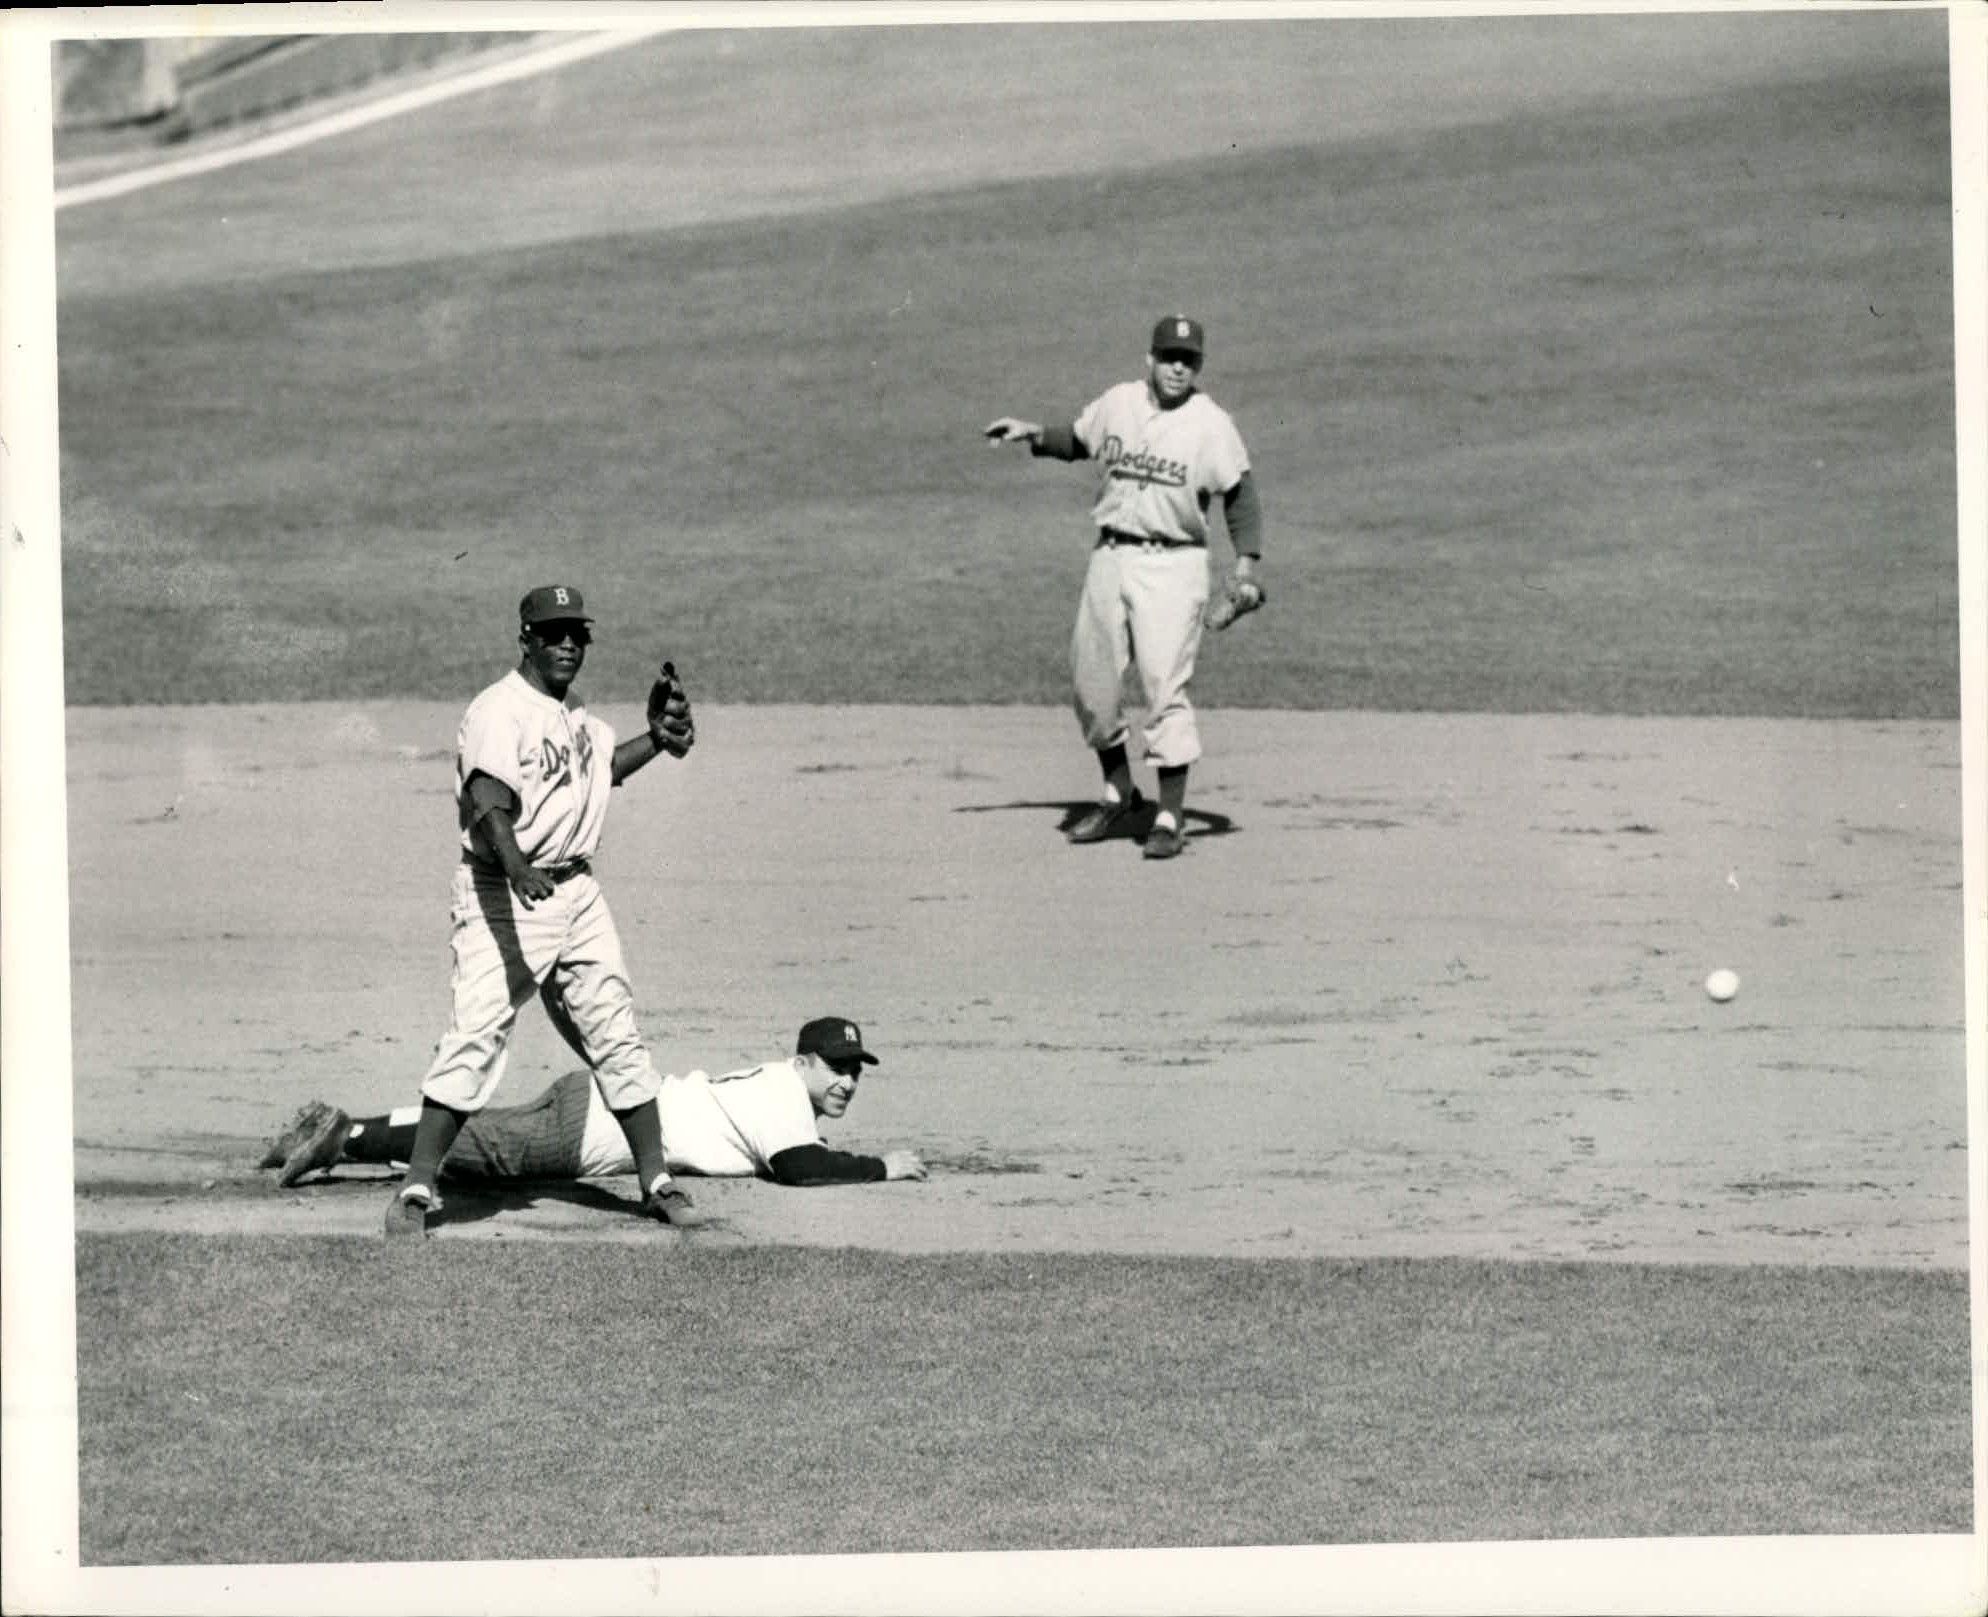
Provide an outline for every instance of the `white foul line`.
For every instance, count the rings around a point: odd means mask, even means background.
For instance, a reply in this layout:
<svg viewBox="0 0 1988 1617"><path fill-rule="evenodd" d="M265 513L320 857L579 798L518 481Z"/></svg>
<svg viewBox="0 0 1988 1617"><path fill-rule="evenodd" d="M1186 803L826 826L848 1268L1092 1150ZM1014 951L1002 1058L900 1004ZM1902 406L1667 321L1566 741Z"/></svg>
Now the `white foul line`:
<svg viewBox="0 0 1988 1617"><path fill-rule="evenodd" d="M284 153L318 141L478 90L508 83L607 53L683 27L679 22L587 34L529 53L344 109L325 117L222 148L72 186L53 194L54 209L109 199L173 181Z"/></svg>

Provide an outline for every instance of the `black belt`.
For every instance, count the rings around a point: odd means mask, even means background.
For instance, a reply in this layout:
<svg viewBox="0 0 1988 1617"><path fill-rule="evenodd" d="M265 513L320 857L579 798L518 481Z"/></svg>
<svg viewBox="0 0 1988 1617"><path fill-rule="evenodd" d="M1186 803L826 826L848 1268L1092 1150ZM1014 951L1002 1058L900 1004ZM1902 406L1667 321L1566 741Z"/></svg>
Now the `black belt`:
<svg viewBox="0 0 1988 1617"><path fill-rule="evenodd" d="M1206 548L1204 541L1178 539L1166 537L1137 535L1107 527L1101 529L1098 542L1100 546L1112 547L1123 546L1174 548Z"/></svg>
<svg viewBox="0 0 1988 1617"><path fill-rule="evenodd" d="M590 873L590 861L584 858L558 865L534 867L547 876L557 885L577 876ZM508 880L501 867L478 859L466 853L462 857L461 863L478 874L498 880Z"/></svg>

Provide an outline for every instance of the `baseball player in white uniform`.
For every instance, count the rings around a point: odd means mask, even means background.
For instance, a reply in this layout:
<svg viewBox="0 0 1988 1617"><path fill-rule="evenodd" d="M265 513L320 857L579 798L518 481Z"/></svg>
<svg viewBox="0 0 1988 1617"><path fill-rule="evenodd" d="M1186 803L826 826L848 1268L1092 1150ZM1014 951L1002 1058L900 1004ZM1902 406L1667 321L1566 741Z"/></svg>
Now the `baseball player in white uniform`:
<svg viewBox="0 0 1988 1617"><path fill-rule="evenodd" d="M680 759L695 742L689 706L669 669L670 701L652 691L646 732L618 745L612 727L589 713L572 688L592 636L580 591L564 584L532 589L520 602L520 664L473 699L461 722L455 755L461 855L452 886L452 1015L421 1085L422 1102L404 1185L387 1208L388 1236L425 1234L427 1214L440 1206L436 1185L440 1167L465 1122L485 1107L503 1076L517 1013L535 992L587 1067L636 1164L645 1212L675 1226L703 1222L667 1170L656 1101L661 1082L637 1026L621 944L605 898L591 871L612 788L664 752Z"/></svg>
<svg viewBox="0 0 1988 1617"><path fill-rule="evenodd" d="M1097 531L1072 639L1074 705L1086 742L1096 751L1105 781L1104 798L1067 831L1072 843L1100 842L1143 805L1131 777L1121 691L1126 668L1135 663L1148 705L1141 738L1144 759L1156 769L1160 803L1143 851L1149 859L1171 858L1181 852L1187 777L1202 748L1188 696L1210 594L1207 511L1218 495L1236 560L1233 577L1262 597L1255 573L1261 557L1262 513L1245 446L1231 416L1197 387L1206 344L1200 322L1174 314L1153 329L1144 379L1117 384L1092 401L1069 425L1048 426L1014 417L999 417L983 431L995 443L1027 442L1036 457L1098 462L1098 491L1090 512Z"/></svg>
<svg viewBox="0 0 1988 1617"><path fill-rule="evenodd" d="M701 1071L663 1077L657 1099L670 1173L708 1177L760 1177L783 1185L812 1186L926 1178L923 1161L906 1149L877 1156L831 1149L820 1138L817 1119L844 1116L865 1066L876 1064L856 1023L844 1017L821 1017L802 1026L793 1056L713 1077ZM575 1069L523 1106L490 1106L468 1119L443 1163L442 1175L451 1182L489 1184L618 1176L636 1171L629 1143L589 1069ZM355 1120L344 1111L315 1101L266 1150L260 1166L278 1168L280 1188L345 1162L395 1164L409 1159L420 1113L414 1106Z"/></svg>

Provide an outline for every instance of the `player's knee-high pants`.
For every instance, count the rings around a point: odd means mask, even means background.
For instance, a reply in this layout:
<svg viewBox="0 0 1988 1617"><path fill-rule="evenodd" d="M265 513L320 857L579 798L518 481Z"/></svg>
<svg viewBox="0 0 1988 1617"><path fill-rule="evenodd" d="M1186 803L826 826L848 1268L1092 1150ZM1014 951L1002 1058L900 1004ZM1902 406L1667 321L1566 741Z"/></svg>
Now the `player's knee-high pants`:
<svg viewBox="0 0 1988 1617"><path fill-rule="evenodd" d="M1145 762L1162 767L1191 765L1201 754L1198 730L1188 694L1202 630L1201 614L1209 595L1207 551L1200 547L1100 545L1091 554L1072 640L1074 707L1088 745L1099 750L1126 742L1128 729L1123 712L1123 678L1128 667L1136 664L1148 712L1142 729Z"/></svg>
<svg viewBox="0 0 1988 1617"><path fill-rule="evenodd" d="M453 1014L421 1086L422 1095L459 1111L476 1112L488 1102L504 1074L517 1013L540 989L555 1025L591 1069L609 1108L621 1112L656 1097L661 1083L638 1029L620 942L605 898L592 874L578 874L561 883L551 896L527 908L500 875L464 864L455 873L452 895Z"/></svg>

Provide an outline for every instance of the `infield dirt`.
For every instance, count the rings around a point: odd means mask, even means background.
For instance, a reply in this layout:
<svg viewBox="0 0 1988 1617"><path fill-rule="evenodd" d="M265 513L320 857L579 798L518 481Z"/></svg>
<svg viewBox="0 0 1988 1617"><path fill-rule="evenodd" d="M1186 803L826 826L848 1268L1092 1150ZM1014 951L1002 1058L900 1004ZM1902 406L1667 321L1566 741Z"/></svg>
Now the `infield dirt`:
<svg viewBox="0 0 1988 1617"><path fill-rule="evenodd" d="M861 1019L883 1058L832 1144L916 1148L934 1167L929 1183L801 1193L745 1182L699 1187L740 1237L903 1250L1040 1250L1806 1262L1961 1267L1966 1235L1957 732L1948 724L1227 712L1210 715L1186 858L1151 867L1130 840L1070 849L1057 826L1093 789L1067 714L1039 709L720 707L703 712L693 760L642 774L618 792L600 870L625 938L646 1033L663 1068L721 1070L781 1053L803 1018L829 1010ZM78 1227L374 1233L380 1190L363 1174L275 1196L252 1156L301 1101L320 1096L357 1113L410 1103L446 1006L452 707L335 705L71 711L69 731ZM661 1238L594 1192L457 1200L437 1234ZM571 1061L531 1006L500 1098L522 1102ZM376 859L309 835L313 815L370 822ZM1717 1006L1699 985L1716 964L1740 971L1740 998Z"/></svg>
<svg viewBox="0 0 1988 1617"><path fill-rule="evenodd" d="M1945 18L1897 11L1182 30L738 30L661 40L287 155L59 214L62 649L30 671L65 682L78 1302L86 1555L242 1556L452 1553L464 1516L493 1554L681 1550L648 1498L755 1500L798 1550L823 1547L812 1512L900 1499L896 1544L966 1543L930 1507L958 1477L1058 1526L1126 1487L1124 1543L1380 1534L1891 1531L1967 1520L1961 1290L1967 1236L1955 494L1951 146ZM599 1479L437 1441L425 1541L408 1540L409 1435L462 1420L462 1369L515 1346L470 1310L438 1348L393 1302L338 1331L339 1281L380 1257L378 1176L273 1192L254 1154L305 1098L365 1111L409 1103L446 1010L451 744L463 702L505 665L517 592L564 574L611 606L586 684L624 730L664 646L699 696L700 749L623 791L601 863L659 1062L715 1070L773 1055L818 1011L857 1016L884 1057L833 1144L921 1151L929 1183L793 1192L749 1182L699 1188L744 1247L712 1268L857 1280L795 1408L849 1492L793 1447L790 1491L768 1490L764 1402L656 1410L663 1473L596 1451ZM1239 413L1273 513L1270 612L1206 648L1188 855L1156 868L1128 841L1072 850L1057 825L1097 784L1060 697L1084 533L1082 485L988 454L976 432L997 411L1068 409L1128 367L1152 316L1174 306L1208 318L1212 390ZM563 1337L596 1310L637 1346L582 1353L635 1375L605 1402L633 1408L691 1246L627 1216L613 1185L455 1198L424 1264L495 1308L548 1263L582 1304L538 1310L545 1383L595 1399ZM1301 1389L1250 1426L1209 1421L1208 1376L1147 1377L1192 1310L1094 1307L1131 1253L1213 1255L1193 1284L1234 1299L1306 1266L1231 1259L1498 1258L1494 1266L1415 1262L1332 1342L1239 1304L1267 1385ZM1046 1357L1095 1348L1063 1404L918 1343L862 1279L909 1268L949 1327L953 1283ZM723 1397L794 1368L787 1292L745 1347L716 1285L705 1289ZM703 1417L739 1439L739 1480L679 1498L678 1436ZM951 1382L981 1393L958 1451L894 1434ZM531 1009L501 1098L522 1101L570 1060ZM1512 1313L1531 1359L1457 1286L1459 1270L1562 1303ZM506 1378L459 1429L516 1434ZM1288 1523L1209 1510L1218 1489L1274 1504ZM1329 1412L1314 1395L1352 1364L1374 1375ZM727 1582L752 1543L707 1520ZM1292 1451L1310 1464L1317 1508L1290 1509ZM250 1241L123 1239L131 1231L248 1232ZM1744 979L1725 1007L1701 991L1714 965ZM1028 1270L1046 1252L1067 1277L1046 1299ZM841 1453L827 1410L880 1446Z"/></svg>

